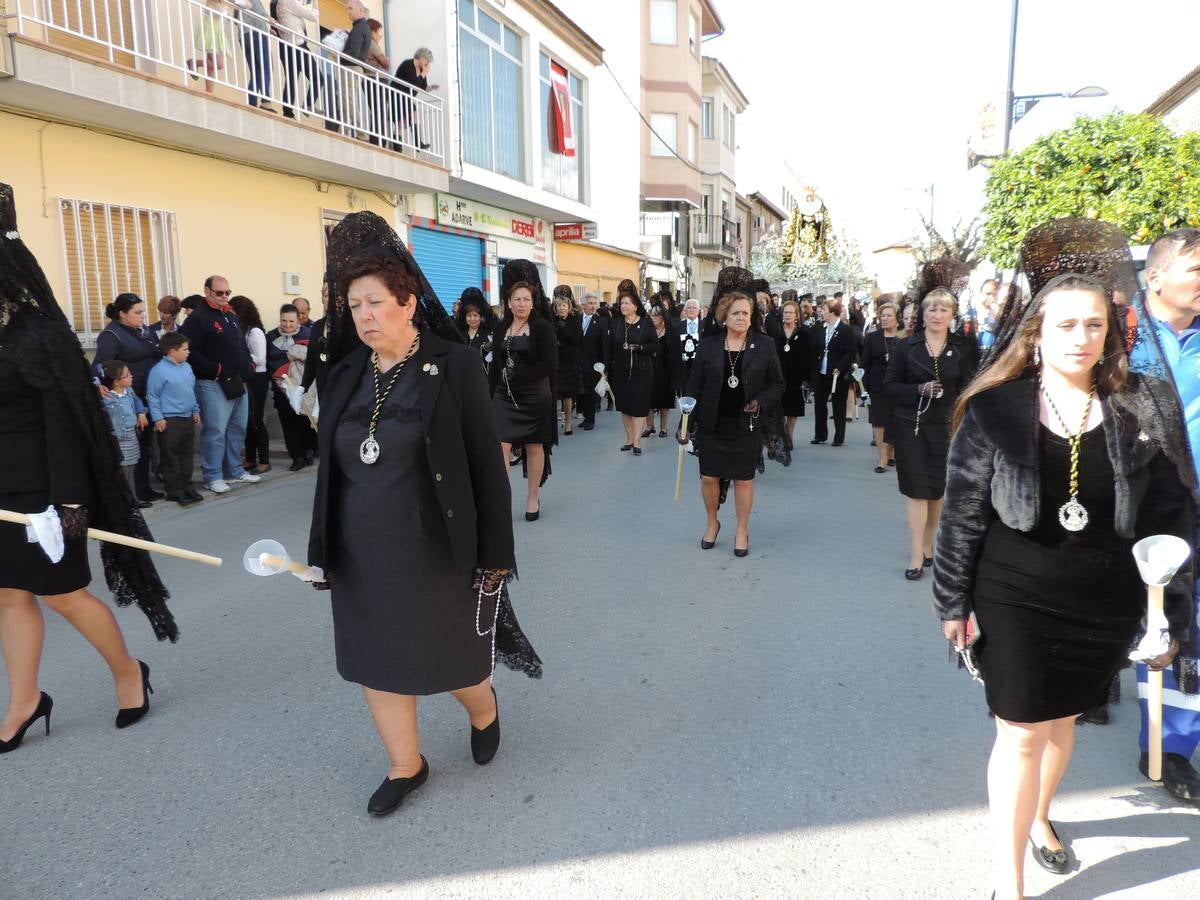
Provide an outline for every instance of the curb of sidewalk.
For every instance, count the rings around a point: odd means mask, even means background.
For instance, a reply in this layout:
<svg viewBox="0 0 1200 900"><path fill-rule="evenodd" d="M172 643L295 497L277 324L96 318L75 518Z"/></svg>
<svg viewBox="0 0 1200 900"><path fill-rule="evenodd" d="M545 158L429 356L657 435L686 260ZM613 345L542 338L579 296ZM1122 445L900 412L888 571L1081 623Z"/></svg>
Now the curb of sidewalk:
<svg viewBox="0 0 1200 900"><path fill-rule="evenodd" d="M285 466L272 463L272 470L262 475L260 483L248 484L231 484L229 493L215 494L204 487L203 482L194 479L193 485L204 498L203 502L183 507L172 501L163 499L154 502L152 507L142 511L149 526L158 521L169 521L177 517L193 515L205 508L214 508L209 504L218 504L222 507L245 498L257 496L302 479L315 480L319 459L313 465L294 473Z"/></svg>

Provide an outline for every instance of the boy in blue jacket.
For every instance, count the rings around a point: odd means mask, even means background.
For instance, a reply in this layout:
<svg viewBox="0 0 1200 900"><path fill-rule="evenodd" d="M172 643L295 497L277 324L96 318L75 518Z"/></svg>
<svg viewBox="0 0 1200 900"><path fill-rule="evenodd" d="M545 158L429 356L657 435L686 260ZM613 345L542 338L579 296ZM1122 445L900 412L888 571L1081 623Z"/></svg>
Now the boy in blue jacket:
<svg viewBox="0 0 1200 900"><path fill-rule="evenodd" d="M200 422L200 410L195 391L195 376L188 362L189 342L185 335L178 331L163 334L158 343L164 357L150 370L147 385L149 414L157 435L161 462L160 466L167 498L185 506L201 501L202 497L192 486L195 425Z"/></svg>

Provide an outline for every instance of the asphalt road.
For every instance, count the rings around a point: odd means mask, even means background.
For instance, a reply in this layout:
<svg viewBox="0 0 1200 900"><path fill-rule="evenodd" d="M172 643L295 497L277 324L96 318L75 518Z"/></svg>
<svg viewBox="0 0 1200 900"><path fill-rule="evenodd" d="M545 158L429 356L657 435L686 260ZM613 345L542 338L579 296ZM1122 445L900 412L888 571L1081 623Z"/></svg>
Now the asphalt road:
<svg viewBox="0 0 1200 900"><path fill-rule="evenodd" d="M155 693L150 716L129 731L115 731L112 685L99 658L65 622L49 617L42 686L55 697L53 730L0 760L0 898L522 897L757 897L986 898L989 893L984 769L993 734L980 688L950 666L930 608L930 580L907 583L902 507L892 474L875 475L866 422L850 426L845 449L808 445L811 418L802 421L797 459L788 471L772 464L759 480L749 559L732 556L732 510L716 550L700 552L703 515L691 457L683 502L672 502L676 444L650 438L643 458L617 452L622 435L616 414L602 414L596 431L562 439L537 524L523 522L523 484L513 475L520 580L512 591L518 616L545 662L546 677L536 682L502 669L496 677L505 739L495 763L480 769L470 759L466 716L449 696L421 703L422 748L432 767L431 780L392 817L373 821L364 810L387 765L359 692L335 674L328 599L289 577L255 578L241 571L241 553L254 539L273 536L303 555L313 476L273 472L265 482L189 509L156 508L149 518L158 539L225 556L220 571L166 559L161 564L184 635L178 645L157 644L137 609L118 613L134 652L150 664ZM1110 727L1084 727L1054 816L1083 864L1061 880L1029 864L1028 895L1049 898L1180 898L1200 896L1200 809L1178 806L1135 771L1137 712L1129 679Z"/></svg>

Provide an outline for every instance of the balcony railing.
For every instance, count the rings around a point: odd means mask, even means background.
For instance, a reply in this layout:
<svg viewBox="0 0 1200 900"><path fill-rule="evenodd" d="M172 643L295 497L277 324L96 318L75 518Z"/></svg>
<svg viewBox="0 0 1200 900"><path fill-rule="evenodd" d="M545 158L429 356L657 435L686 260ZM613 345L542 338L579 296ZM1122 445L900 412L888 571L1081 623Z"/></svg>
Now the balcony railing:
<svg viewBox="0 0 1200 900"><path fill-rule="evenodd" d="M217 85L241 93L249 104L275 103L291 116L312 115L324 120L325 128L444 166L446 156L443 106L439 98L278 24L256 29L252 23L263 21L219 0L190 0L9 0L9 32L64 50L93 56L165 81L213 91Z"/></svg>
<svg viewBox="0 0 1200 900"><path fill-rule="evenodd" d="M718 215L703 213L692 213L692 246L693 252L735 255L738 249L737 236L737 223L732 219Z"/></svg>

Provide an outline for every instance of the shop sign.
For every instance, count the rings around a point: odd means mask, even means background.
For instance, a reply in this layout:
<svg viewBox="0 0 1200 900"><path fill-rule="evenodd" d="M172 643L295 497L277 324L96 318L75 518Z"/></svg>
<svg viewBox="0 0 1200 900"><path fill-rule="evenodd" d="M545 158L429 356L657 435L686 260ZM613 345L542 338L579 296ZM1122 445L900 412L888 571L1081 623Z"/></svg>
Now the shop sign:
<svg viewBox="0 0 1200 900"><path fill-rule="evenodd" d="M460 228L492 235L506 237L525 242L537 242L543 240L545 235L545 224L544 220L525 217L488 205L448 195L437 194L437 222L441 225Z"/></svg>
<svg viewBox="0 0 1200 900"><path fill-rule="evenodd" d="M595 223L568 223L554 225L554 240L597 240L597 227Z"/></svg>

